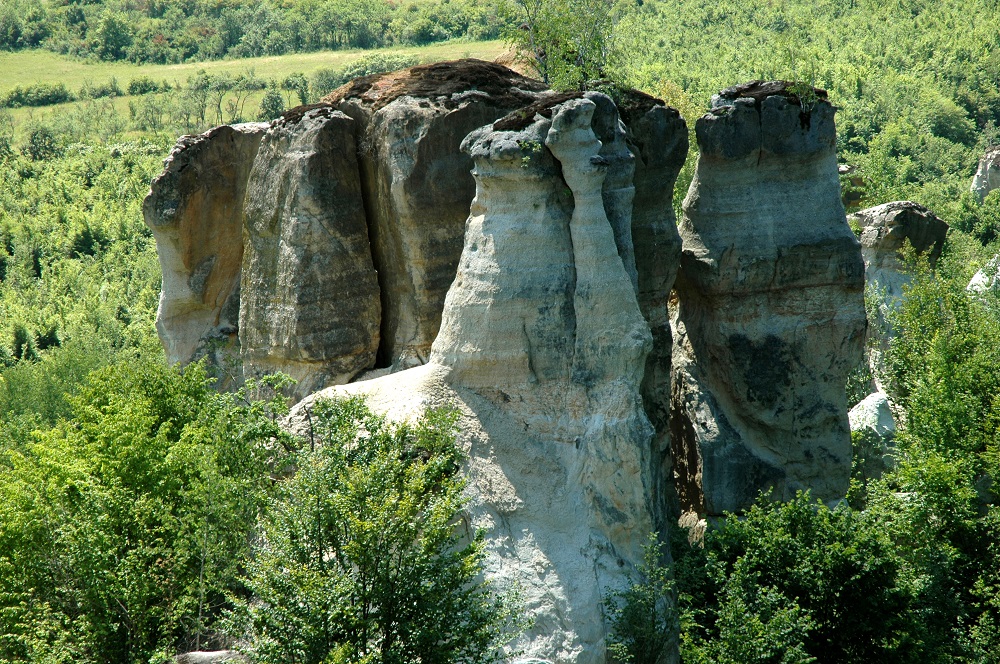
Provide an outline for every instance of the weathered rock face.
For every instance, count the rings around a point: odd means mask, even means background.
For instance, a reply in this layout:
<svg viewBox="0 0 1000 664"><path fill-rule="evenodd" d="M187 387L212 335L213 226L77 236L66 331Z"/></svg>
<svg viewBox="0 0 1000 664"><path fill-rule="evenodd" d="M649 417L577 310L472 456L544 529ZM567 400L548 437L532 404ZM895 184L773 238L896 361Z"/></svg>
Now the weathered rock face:
<svg viewBox="0 0 1000 664"><path fill-rule="evenodd" d="M902 287L911 279L900 259L900 252L908 245L919 254L925 255L930 267L934 267L941 254L949 226L925 207L911 201L896 201L859 211L851 217L862 229L861 237L862 255L865 263L866 281L888 297L897 299L902 296Z"/></svg>
<svg viewBox="0 0 1000 664"><path fill-rule="evenodd" d="M249 172L267 124L254 123L219 127L201 135L182 137L167 158L163 172L153 180L143 206L144 220L154 233L162 272L162 288L157 319L157 328L170 363L186 363L205 353L212 353L217 363L224 364L226 357L238 357L237 329L239 308L239 286L243 247L242 219L244 198Z"/></svg>
<svg viewBox="0 0 1000 664"><path fill-rule="evenodd" d="M880 391L873 393L857 404L849 411L848 416L852 433L860 434L861 452L865 479L875 479L894 466L894 442L897 429L887 395Z"/></svg>
<svg viewBox="0 0 1000 664"><path fill-rule="evenodd" d="M977 294L996 293L1000 290L1000 254L993 257L984 267L977 271L970 281L967 287L968 292Z"/></svg>
<svg viewBox="0 0 1000 664"><path fill-rule="evenodd" d="M656 431L654 448L664 464L663 480L669 484L673 474L670 457L669 418L670 405L672 338L667 303L679 266L681 247L673 205L674 184L686 158L689 146L687 125L676 110L637 95L624 101L622 114L626 122L628 147L635 156L634 199L631 234L633 240L638 281L638 302L652 333L653 345L646 362L642 390L645 410Z"/></svg>
<svg viewBox="0 0 1000 664"><path fill-rule="evenodd" d="M378 266L382 298L382 341L380 364L403 368L426 362L439 327L444 298L454 277L461 250L464 226L474 192L470 158L458 149L467 133L533 101L545 86L496 64L473 60L418 66L408 70L358 79L325 98L358 122L358 148L373 253Z"/></svg>
<svg viewBox="0 0 1000 664"><path fill-rule="evenodd" d="M881 378L884 374L883 357L894 334L888 322L888 314L898 307L903 295L903 288L913 279L910 271L901 259L900 252L908 247L924 257L932 269L941 255L949 226L925 207L910 201L898 201L884 204L857 212L850 218L863 229L860 238L865 269L865 281L877 306L869 325L866 346L869 366L878 390L886 391L887 387Z"/></svg>
<svg viewBox="0 0 1000 664"><path fill-rule="evenodd" d="M677 485L683 508L713 515L746 508L761 490L775 489L775 498L787 499L800 489L811 489L814 497L828 501L842 498L848 487L852 459L845 390L848 372L860 360L866 325L863 298L864 273L859 244L847 224L841 202L835 151L834 110L820 90L805 106L787 90L787 84L756 82L724 91L695 126L701 156L685 203L680 232L684 248L676 287L680 301L675 316L673 431Z"/></svg>
<svg viewBox="0 0 1000 664"><path fill-rule="evenodd" d="M653 430L643 410L640 389L651 338L605 207L604 182L614 161L603 156L594 129L616 120L613 106L593 97L564 101L515 130L484 128L470 135L463 146L475 161L476 189L456 278L446 298L440 329L427 365L322 392L303 400L292 414L292 427L305 427L304 414L316 397L363 393L372 407L398 419L415 416L428 406L449 404L460 411L459 437L468 455L469 524L487 532L487 574L503 587L516 584L534 623L515 646L528 656L554 662L605 663L604 591L623 586L632 567L640 562L647 533L665 526L658 457L653 448Z"/></svg>
<svg viewBox="0 0 1000 664"><path fill-rule="evenodd" d="M1000 146L994 146L987 151L980 161L971 186L971 190L981 201L993 190L1000 188Z"/></svg>
<svg viewBox="0 0 1000 664"><path fill-rule="evenodd" d="M329 107L319 107L275 121L264 138L250 174L245 210L246 248L241 290L240 329L245 376L282 372L297 380L295 395L300 398L324 386L347 382L360 372L373 366L379 341L380 306L378 284L370 250L355 149L354 120Z"/></svg>

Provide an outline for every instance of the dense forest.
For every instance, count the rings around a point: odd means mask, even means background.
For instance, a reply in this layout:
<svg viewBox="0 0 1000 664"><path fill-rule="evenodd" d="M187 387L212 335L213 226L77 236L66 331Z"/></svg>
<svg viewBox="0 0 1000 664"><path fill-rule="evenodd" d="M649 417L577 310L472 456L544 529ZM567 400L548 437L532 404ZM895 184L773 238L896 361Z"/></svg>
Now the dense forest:
<svg viewBox="0 0 1000 664"><path fill-rule="evenodd" d="M839 161L856 169L861 207L906 198L927 206L952 226L944 254L933 273L915 259L916 278L891 322L897 331L883 379L896 394L900 420L895 469L876 481L865 476L864 441L857 441L856 480L844 505L818 506L806 495L784 506L767 501L710 531L694 546L680 530L673 544L674 574L648 569L635 595L657 607L656 593L676 598L676 610L662 617L685 662L1000 662L1000 512L993 480L1000 470L1000 302L993 293L971 298L964 289L973 273L1000 251L1000 190L979 201L968 188L983 150L1000 142L1000 1L647 0L617 4L590 74L644 90L679 108L691 127L718 90L746 80L782 78L825 88L837 108ZM276 80L202 78L122 81L110 94L81 93L79 80L44 89L0 90L0 107L33 107L30 118L0 110L0 660L23 662L157 662L183 649L224 645L226 629L266 633L271 617L247 598L264 593L273 606L330 579L306 578L301 589L278 588L266 560L248 568L255 526L299 556L285 511L316 519L298 487L262 481L284 464L323 469L330 460L293 449L274 424L283 402L269 384L235 394L216 394L202 367L180 373L166 366L154 327L160 276L154 243L141 218L141 201L178 133L201 131L216 123L269 117L318 95L350 76L413 63L381 54L350 70ZM113 1L7 0L0 5L0 50L47 49L73 58L161 63L506 36L517 43L523 2L503 7L487 0L262 0ZM434 472L444 510L458 510L457 454L449 445L449 419L438 413L417 430L391 430L356 403L331 408L325 425L348 437L360 421L386 434L376 459L388 476L416 472L389 463L429 446L442 452ZM450 657L480 657L510 628L508 605L489 605L498 617L467 629L480 640ZM569 35L602 4L587 0L548 0ZM294 661L383 661L374 654L343 650ZM301 652L322 651L309 615L301 615ZM693 146L674 196L680 205L698 154ZM260 642L260 661L281 661L277 645ZM480 552L472 542L460 563L473 571ZM128 114L108 102L117 95L130 98ZM476 587L460 615L475 617ZM442 547L450 543L447 529L435 522ZM852 403L866 395L853 385Z"/></svg>

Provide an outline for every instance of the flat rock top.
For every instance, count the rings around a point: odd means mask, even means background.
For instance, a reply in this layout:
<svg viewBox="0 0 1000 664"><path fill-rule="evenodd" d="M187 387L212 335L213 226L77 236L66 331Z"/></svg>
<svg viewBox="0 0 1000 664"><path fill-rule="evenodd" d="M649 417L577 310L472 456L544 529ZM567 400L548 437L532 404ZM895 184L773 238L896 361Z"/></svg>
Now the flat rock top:
<svg viewBox="0 0 1000 664"><path fill-rule="evenodd" d="M357 99L371 106L373 112L404 96L432 99L446 97L445 105L458 102L451 101L452 95L473 91L485 93L500 105L513 106L525 105L535 100L535 96L527 93L544 91L547 87L541 82L521 75L502 65L475 59L463 59L451 61L420 65L390 73L376 74L358 78L335 90L322 99L326 103L335 104L348 99Z"/></svg>
<svg viewBox="0 0 1000 664"><path fill-rule="evenodd" d="M795 89L799 89L800 84L785 80L770 81L755 80L725 89L718 94L718 103L722 105L728 105L740 98L751 98L759 106L764 99L771 96L783 96L793 104L801 105L801 101ZM812 88L816 98L826 100L828 96L827 91L817 88Z"/></svg>

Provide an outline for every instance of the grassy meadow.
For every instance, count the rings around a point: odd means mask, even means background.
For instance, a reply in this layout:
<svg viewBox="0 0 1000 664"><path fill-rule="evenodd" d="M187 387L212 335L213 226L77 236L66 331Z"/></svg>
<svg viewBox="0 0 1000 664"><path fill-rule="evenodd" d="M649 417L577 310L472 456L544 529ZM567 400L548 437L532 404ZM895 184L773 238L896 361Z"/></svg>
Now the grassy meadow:
<svg viewBox="0 0 1000 664"><path fill-rule="evenodd" d="M39 49L10 52L0 51L0 95L17 86L23 87L38 83L63 84L76 95L83 85L102 86L115 80L124 91L131 80L143 77L170 84L175 90L186 85L187 80L200 72L209 74L238 76L251 71L261 79L279 81L292 74L300 73L311 79L318 70L342 68L363 57L373 54L403 55L417 58L421 62L432 62L470 57L492 61L507 50L500 40L478 42L455 40L424 46L411 46L364 50L323 51L251 58L190 62L179 64L135 64L123 61L94 61L65 56ZM10 109L17 141L22 138L24 128L31 123L77 111L85 105L97 103L113 107L116 112L128 117L129 103L136 98L126 94L119 97L90 100L86 99L45 107ZM259 104L264 91L253 91L244 103L248 116Z"/></svg>

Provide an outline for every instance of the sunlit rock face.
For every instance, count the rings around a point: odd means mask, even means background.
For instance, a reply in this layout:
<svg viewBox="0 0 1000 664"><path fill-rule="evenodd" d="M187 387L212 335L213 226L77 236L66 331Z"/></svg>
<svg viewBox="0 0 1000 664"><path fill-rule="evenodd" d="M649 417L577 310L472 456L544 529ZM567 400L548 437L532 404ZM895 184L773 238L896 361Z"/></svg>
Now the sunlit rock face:
<svg viewBox="0 0 1000 664"><path fill-rule="evenodd" d="M240 330L244 374L249 377L281 372L297 380L294 395L299 398L327 385L344 383L374 365L379 342L380 302L377 278L371 255L355 148L355 122L331 107L320 107L276 121L266 133L250 174L245 209L246 247L241 291Z"/></svg>
<svg viewBox="0 0 1000 664"><path fill-rule="evenodd" d="M978 167L973 179L971 190L981 201L992 191L996 189L1000 189L1000 146L994 146L988 150L980 160Z"/></svg>
<svg viewBox="0 0 1000 664"><path fill-rule="evenodd" d="M642 558L642 546L651 531L666 532L661 460L654 447L654 431L643 409L641 385L652 338L637 299L635 283L618 250L632 223L627 209L613 222L606 211L605 178L626 160L624 151L611 153L596 136L602 126L622 130L611 100L589 96L532 108L527 118L474 131L462 147L474 159L476 188L457 274L445 300L440 330L426 365L318 393L298 404L290 419L291 428L307 434L309 409L317 397L364 394L370 406L400 420L416 416L429 406L449 405L460 411L459 440L468 455L468 527L486 529L488 575L502 588L518 587L532 625L513 645L527 657L552 661L602 664L608 660L605 641L608 627L600 606L609 589L621 588Z"/></svg>
<svg viewBox="0 0 1000 664"><path fill-rule="evenodd" d="M826 502L844 497L850 480L851 452L845 388L848 372L860 361L866 326L863 297L864 267L859 243L847 224L841 200L835 151L834 110L820 90L797 98L783 82L756 82L729 89L714 98L712 110L695 125L701 155L686 199L680 228L683 250L676 290L672 440L678 492L684 509L715 515L748 507L761 491L774 491L775 498L786 499L805 488Z"/></svg>
<svg viewBox="0 0 1000 664"><path fill-rule="evenodd" d="M382 305L380 365L399 369L425 363L439 328L444 299L454 277L462 247L464 228L475 189L471 159L458 148L466 134L534 101L545 86L499 65L472 59L418 66L402 71L356 79L325 99L356 120L359 163L373 254L378 268Z"/></svg>
<svg viewBox="0 0 1000 664"><path fill-rule="evenodd" d="M862 256L865 264L865 277L871 308L866 347L868 364L877 390L892 393L884 379L884 358L894 334L889 321L889 314L898 308L902 300L904 287L912 281L914 265L907 260L918 260L933 270L942 251L949 227L930 210L912 201L894 201L863 210L851 215L850 220L861 229ZM914 255L907 259L905 252L910 252Z"/></svg>
<svg viewBox="0 0 1000 664"><path fill-rule="evenodd" d="M143 204L144 220L155 236L162 274L162 287L156 325L169 362L185 364L205 354L223 369L239 359L238 338L239 288L243 251L242 214L248 176L267 124L251 123L218 127L200 135L182 137L166 159L163 172L152 181L151 189Z"/></svg>

